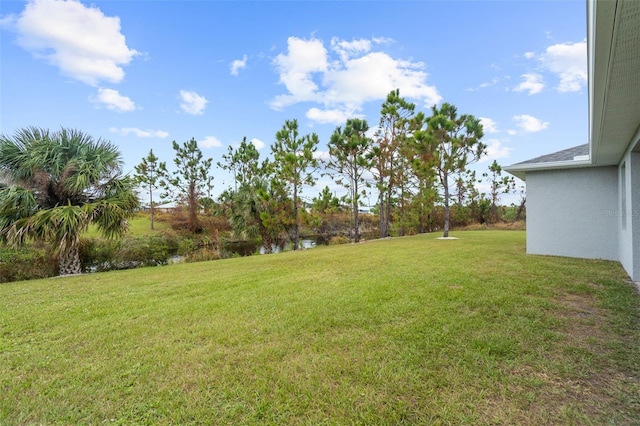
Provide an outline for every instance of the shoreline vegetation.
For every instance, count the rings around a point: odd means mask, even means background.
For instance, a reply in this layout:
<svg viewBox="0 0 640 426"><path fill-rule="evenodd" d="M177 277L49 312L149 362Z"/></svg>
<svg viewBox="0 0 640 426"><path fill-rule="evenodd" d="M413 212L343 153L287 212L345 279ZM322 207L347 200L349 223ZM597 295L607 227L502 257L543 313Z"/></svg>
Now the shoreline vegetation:
<svg viewBox="0 0 640 426"><path fill-rule="evenodd" d="M208 215L201 215L200 222L205 225L202 232L198 234L189 233L185 226L184 210L176 209L171 212L156 212L154 229L150 228L149 212L140 212L128 222L128 230L122 239L108 240L101 237L95 226L91 226L82 236L80 242L80 260L83 273L88 273L156 266L164 266L171 263L206 261L265 253L259 238L251 240L235 237L224 218ZM44 244L33 243L16 249L0 245L0 283L50 277L58 275L57 258L51 251L51 247ZM333 213L324 215L320 226L305 225L301 230L300 239L301 249L308 249L317 246L347 244L351 243L349 215L342 213ZM517 221L506 221L488 224L469 224L455 229L459 230L524 230L526 221ZM360 230L362 241L378 239L375 215L363 215ZM291 242L284 237L272 243L272 253L292 250Z"/></svg>

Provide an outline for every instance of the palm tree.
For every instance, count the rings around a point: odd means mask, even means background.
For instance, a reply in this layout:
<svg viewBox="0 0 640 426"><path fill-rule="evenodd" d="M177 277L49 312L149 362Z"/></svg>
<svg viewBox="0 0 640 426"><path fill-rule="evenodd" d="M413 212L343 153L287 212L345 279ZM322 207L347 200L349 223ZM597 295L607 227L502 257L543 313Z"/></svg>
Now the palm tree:
<svg viewBox="0 0 640 426"><path fill-rule="evenodd" d="M282 210L283 204L279 197L282 191L278 192L277 188L266 179L257 177L249 183L243 184L237 190L229 193L232 203L229 219L236 236L253 239L259 236L262 241L263 250L265 254L271 254L273 250L273 245L285 231L283 220L285 215Z"/></svg>
<svg viewBox="0 0 640 426"><path fill-rule="evenodd" d="M78 130L64 128L55 132L33 127L17 130L13 137L0 135L0 174L9 185L0 188L0 240L16 246L32 241L43 241L51 244L58 256L60 275L81 273L79 253L80 236L92 222L106 238L120 237L127 229L127 221L137 209L139 202L130 179L122 177L122 160L117 148L108 141L94 138Z"/></svg>

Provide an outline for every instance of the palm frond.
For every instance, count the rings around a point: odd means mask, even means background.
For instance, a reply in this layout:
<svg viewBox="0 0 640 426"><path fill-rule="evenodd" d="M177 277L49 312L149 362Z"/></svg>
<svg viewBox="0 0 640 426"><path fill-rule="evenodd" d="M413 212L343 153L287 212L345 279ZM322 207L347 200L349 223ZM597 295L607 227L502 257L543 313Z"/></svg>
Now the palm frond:
<svg viewBox="0 0 640 426"><path fill-rule="evenodd" d="M102 232L109 237L121 235L126 228L126 221L134 214L139 202L130 181L121 177L123 161L117 147L106 140L98 139L78 130L63 128L53 133L33 126L16 131L12 137L0 135L0 174L5 185L0 188L0 238L18 246L30 239L49 241L59 252L67 252L76 248L81 234L88 226L91 221L95 221ZM7 183L18 185L8 187Z"/></svg>
<svg viewBox="0 0 640 426"><path fill-rule="evenodd" d="M38 209L38 204L33 192L14 185L0 189L0 239L6 240L6 234L13 223L18 220L32 216Z"/></svg>
<svg viewBox="0 0 640 426"><path fill-rule="evenodd" d="M126 232L128 219L132 218L135 212L139 207L139 199L133 188L133 183L128 179L123 179L119 180L115 180L105 188L105 193L103 198L97 202L86 205L91 210L92 222L96 224L100 232L107 238L113 238L121 236Z"/></svg>
<svg viewBox="0 0 640 426"><path fill-rule="evenodd" d="M29 217L20 219L14 222L7 232L7 239L10 244L14 246L22 245L30 238L37 240L46 241L52 243L56 252L66 252L74 247L78 244L81 233L87 230L90 220L90 218L82 207L70 205L56 207L51 209L41 210Z"/></svg>

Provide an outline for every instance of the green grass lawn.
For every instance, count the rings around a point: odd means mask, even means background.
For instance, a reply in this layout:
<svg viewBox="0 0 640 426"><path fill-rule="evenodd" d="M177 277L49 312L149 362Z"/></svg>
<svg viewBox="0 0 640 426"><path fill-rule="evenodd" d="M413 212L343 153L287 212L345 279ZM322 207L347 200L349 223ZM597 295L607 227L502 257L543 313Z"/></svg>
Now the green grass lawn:
<svg viewBox="0 0 640 426"><path fill-rule="evenodd" d="M148 235L152 235L160 231L170 229L170 227L167 223L156 220L154 222L154 229L152 230L150 226L151 225L149 215L144 213L140 213L128 221L128 226L127 235L139 236ZM100 233L95 225L90 225L88 231L82 236L90 238L100 237Z"/></svg>
<svg viewBox="0 0 640 426"><path fill-rule="evenodd" d="M147 235L152 234L159 231L170 229L170 226L166 222L162 222L157 220L154 221L154 229L152 230L150 226L151 224L148 214L143 214L141 213L129 221L129 225L128 234L135 235Z"/></svg>
<svg viewBox="0 0 640 426"><path fill-rule="evenodd" d="M344 425L448 424L452 425L637 424L640 418L640 298L618 263L525 255L524 231L477 231L453 233L459 240L437 240L433 234L286 253L0 285L0 424L267 424Z"/></svg>

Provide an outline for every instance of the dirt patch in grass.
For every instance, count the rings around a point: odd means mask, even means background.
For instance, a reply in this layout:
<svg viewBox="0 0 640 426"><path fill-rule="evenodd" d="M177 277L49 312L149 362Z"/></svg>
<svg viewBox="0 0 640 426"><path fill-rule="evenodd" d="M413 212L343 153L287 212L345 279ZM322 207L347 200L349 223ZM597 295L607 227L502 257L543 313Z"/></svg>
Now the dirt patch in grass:
<svg viewBox="0 0 640 426"><path fill-rule="evenodd" d="M603 307L596 296L599 286L593 284L578 292L562 292L555 297L556 306L549 313L559 323L554 332L553 347L548 350L541 350L539 359L529 365L501 366L503 374L517 379L504 383L496 393L490 394L478 408L484 418L495 424L513 422L523 425L552 424L577 424L594 425L598 424L637 425L640 411L640 375L637 367L628 368L618 358L620 348L634 346L635 335L631 333L623 337L611 332L613 312Z"/></svg>
<svg viewBox="0 0 640 426"><path fill-rule="evenodd" d="M565 354L576 360L577 369L568 370L553 380L555 389L560 391L560 395L554 395L543 403L544 407L555 406L563 412L566 403L580 410L569 417L578 420L584 416L585 420L594 421L602 411L602 407L618 407L619 418L615 419L613 424L638 424L637 411L640 406L639 392L635 394L636 403L633 412L624 411L629 409L629 388L640 390L640 377L637 371L626 371L614 360L616 347L635 344L620 338L612 338L611 327L611 312L598 306L598 300L590 293L567 293L556 296L559 307L556 313L563 323L558 333L564 341L562 347ZM598 285L592 284L592 288L597 289Z"/></svg>
<svg viewBox="0 0 640 426"><path fill-rule="evenodd" d="M590 294L574 294L568 293L559 296L557 300L560 306L558 313L561 318L566 321L566 328L562 333L571 345L592 351L596 351L601 354L606 355L606 350L602 347L605 343L608 337L606 331L608 327L607 311L596 306L596 301L594 296Z"/></svg>

